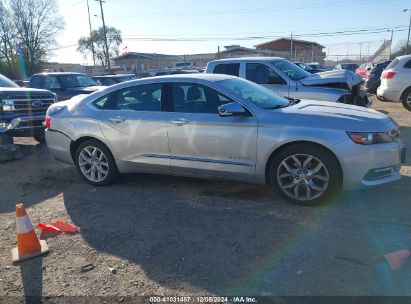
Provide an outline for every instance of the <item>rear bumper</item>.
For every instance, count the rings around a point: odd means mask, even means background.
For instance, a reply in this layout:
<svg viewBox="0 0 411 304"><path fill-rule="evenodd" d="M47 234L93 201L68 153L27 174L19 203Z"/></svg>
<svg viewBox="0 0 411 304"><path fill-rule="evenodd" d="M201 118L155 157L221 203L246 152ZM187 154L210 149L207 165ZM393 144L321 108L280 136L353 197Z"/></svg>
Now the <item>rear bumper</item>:
<svg viewBox="0 0 411 304"><path fill-rule="evenodd" d="M12 136L16 136L27 137L39 135L44 132L44 128L43 123L45 119L45 115L37 115L35 116L23 116L14 118L10 121L6 122L0 122L0 134L7 134Z"/></svg>
<svg viewBox="0 0 411 304"><path fill-rule="evenodd" d="M72 141L68 136L60 132L48 129L46 129L45 132L46 143L49 151L52 157L56 160L64 162L70 164L74 164L71 154L70 150Z"/></svg>
<svg viewBox="0 0 411 304"><path fill-rule="evenodd" d="M397 91L390 90L385 87L381 87L380 85L377 90L377 96L380 100L387 101L400 102L401 97L401 93Z"/></svg>

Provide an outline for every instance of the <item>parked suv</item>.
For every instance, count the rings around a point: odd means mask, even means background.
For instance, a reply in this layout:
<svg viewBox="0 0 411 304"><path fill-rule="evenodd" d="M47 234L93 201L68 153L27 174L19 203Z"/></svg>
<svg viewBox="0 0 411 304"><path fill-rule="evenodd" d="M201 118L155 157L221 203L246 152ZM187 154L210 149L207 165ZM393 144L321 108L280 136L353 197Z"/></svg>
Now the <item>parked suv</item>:
<svg viewBox="0 0 411 304"><path fill-rule="evenodd" d="M60 72L54 73L48 73L34 74L30 79L29 87L33 88L46 89L51 91L58 95L58 101L66 100L71 98L77 95L84 94L89 94L96 91L102 87L97 84L92 78L86 75L78 73L64 72Z"/></svg>
<svg viewBox="0 0 411 304"><path fill-rule="evenodd" d="M49 106L54 103L57 99L56 95L51 92L46 90L22 88L4 76L0 74L0 135L6 135L24 137L34 137L39 141L43 141L44 137L44 127L42 123L44 122L46 112Z"/></svg>
<svg viewBox="0 0 411 304"><path fill-rule="evenodd" d="M381 77L382 73L387 66L392 62L390 61L386 61L377 64L370 70L367 76L367 80L365 82L365 88L368 93L372 94L376 94L376 92L381 83Z"/></svg>
<svg viewBox="0 0 411 304"><path fill-rule="evenodd" d="M384 71L381 76L381 84L377 90L377 97L381 100L400 102L401 101L403 105L407 110L411 111L411 55L407 55L403 56L400 56L395 59L388 65Z"/></svg>
<svg viewBox="0 0 411 304"><path fill-rule="evenodd" d="M206 73L222 74L226 74L243 78L259 84L288 98L296 98L345 103L369 107L371 102L364 93L360 92L361 81L360 77L351 71L341 70L337 70L311 74L293 63L285 59L276 57L246 57L240 58L217 60L208 63L206 69Z"/></svg>

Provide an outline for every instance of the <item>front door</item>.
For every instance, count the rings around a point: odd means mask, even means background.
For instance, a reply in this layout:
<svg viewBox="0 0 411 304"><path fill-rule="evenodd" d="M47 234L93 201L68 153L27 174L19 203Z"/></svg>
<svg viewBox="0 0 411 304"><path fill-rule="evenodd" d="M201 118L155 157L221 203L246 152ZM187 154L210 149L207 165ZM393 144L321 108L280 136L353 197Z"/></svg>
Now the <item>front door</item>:
<svg viewBox="0 0 411 304"><path fill-rule="evenodd" d="M207 86L194 83L172 83L171 106L167 115L167 128L169 139L171 166L172 170L183 173L198 175L214 175L250 179L254 176L256 160L257 120L250 112L245 116L231 116L223 117L218 114L218 106L233 101Z"/></svg>
<svg viewBox="0 0 411 304"><path fill-rule="evenodd" d="M166 112L162 111L163 95L163 84L147 84L129 87L115 92L101 98L94 103L98 107L103 107L99 118L99 122L102 132L116 157L122 161L128 162L136 169L146 169L150 171L163 168L169 169L170 164L168 143L166 125Z"/></svg>
<svg viewBox="0 0 411 304"><path fill-rule="evenodd" d="M279 94L284 96L289 97L289 84L285 81L281 75L265 64L261 63L246 63L246 79L261 85Z"/></svg>

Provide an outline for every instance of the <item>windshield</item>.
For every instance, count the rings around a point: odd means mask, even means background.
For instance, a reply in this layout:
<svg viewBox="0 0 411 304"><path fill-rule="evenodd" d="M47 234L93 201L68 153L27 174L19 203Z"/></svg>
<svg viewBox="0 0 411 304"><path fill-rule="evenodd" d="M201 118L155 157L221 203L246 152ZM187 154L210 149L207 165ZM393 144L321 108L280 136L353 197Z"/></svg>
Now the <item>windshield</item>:
<svg viewBox="0 0 411 304"><path fill-rule="evenodd" d="M64 83L64 87L68 88L81 87L98 86L98 85L91 77L84 75L63 75L59 76L60 80Z"/></svg>
<svg viewBox="0 0 411 304"><path fill-rule="evenodd" d="M290 101L284 97L257 84L240 78L233 79L229 79L218 81L216 82L219 84L233 92L236 95L252 103L261 108L269 110L288 106L290 103Z"/></svg>
<svg viewBox="0 0 411 304"><path fill-rule="evenodd" d="M293 80L299 80L309 76L311 74L295 64L287 60L278 60L271 63L275 66L285 74Z"/></svg>
<svg viewBox="0 0 411 304"><path fill-rule="evenodd" d="M6 77L0 74L0 87L20 87L12 81Z"/></svg>

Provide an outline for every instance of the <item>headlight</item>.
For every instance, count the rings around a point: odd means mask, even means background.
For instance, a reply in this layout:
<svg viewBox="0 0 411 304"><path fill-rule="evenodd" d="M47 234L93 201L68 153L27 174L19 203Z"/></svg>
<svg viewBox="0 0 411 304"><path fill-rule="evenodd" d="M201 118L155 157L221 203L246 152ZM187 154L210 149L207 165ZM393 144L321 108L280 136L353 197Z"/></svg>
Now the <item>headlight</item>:
<svg viewBox="0 0 411 304"><path fill-rule="evenodd" d="M378 144L388 143L396 141L399 137L399 130L391 130L393 131L385 132L347 132L348 135L354 143L365 145Z"/></svg>
<svg viewBox="0 0 411 304"><path fill-rule="evenodd" d="M3 111L13 111L15 110L14 105L14 101L12 100L6 100L6 99L2 101L2 105Z"/></svg>

